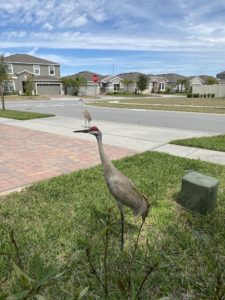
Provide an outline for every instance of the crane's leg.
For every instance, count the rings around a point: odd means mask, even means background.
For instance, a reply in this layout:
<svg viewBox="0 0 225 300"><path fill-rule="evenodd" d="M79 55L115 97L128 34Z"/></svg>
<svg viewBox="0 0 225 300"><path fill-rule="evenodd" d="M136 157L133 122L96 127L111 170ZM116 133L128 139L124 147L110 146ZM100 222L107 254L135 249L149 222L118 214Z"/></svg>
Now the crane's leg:
<svg viewBox="0 0 225 300"><path fill-rule="evenodd" d="M124 217L123 208L123 204L119 202L118 201L118 206L120 211L120 215L121 227L121 251L123 251L124 243Z"/></svg>
<svg viewBox="0 0 225 300"><path fill-rule="evenodd" d="M121 216L121 250L123 253L124 241L124 213L122 212L120 212Z"/></svg>

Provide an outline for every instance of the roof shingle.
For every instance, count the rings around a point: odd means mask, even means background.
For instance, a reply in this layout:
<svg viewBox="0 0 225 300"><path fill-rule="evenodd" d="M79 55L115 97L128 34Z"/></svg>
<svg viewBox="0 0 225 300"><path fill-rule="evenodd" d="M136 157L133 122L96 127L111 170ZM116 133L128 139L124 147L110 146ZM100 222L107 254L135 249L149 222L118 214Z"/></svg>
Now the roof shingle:
<svg viewBox="0 0 225 300"><path fill-rule="evenodd" d="M11 55L4 58L4 61L10 63L16 63L39 64L45 64L58 65L60 64L51 61L40 58L26 54L13 54L15 55Z"/></svg>

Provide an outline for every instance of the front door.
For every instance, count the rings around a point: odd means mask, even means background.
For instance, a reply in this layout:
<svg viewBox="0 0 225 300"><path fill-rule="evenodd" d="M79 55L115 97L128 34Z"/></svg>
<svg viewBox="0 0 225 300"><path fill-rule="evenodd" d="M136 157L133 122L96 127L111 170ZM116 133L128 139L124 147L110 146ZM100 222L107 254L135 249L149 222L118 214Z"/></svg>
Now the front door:
<svg viewBox="0 0 225 300"><path fill-rule="evenodd" d="M26 90L26 81L22 81L22 93L25 94Z"/></svg>

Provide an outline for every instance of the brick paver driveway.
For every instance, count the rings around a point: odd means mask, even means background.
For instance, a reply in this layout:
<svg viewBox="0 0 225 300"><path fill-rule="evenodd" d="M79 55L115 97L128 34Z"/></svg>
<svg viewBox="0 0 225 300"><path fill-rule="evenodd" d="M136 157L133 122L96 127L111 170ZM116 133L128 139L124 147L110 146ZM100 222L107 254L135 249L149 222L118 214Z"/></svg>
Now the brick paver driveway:
<svg viewBox="0 0 225 300"><path fill-rule="evenodd" d="M74 171L79 169L91 167L100 163L99 155L96 141L91 142L80 139L76 137L72 138L60 135L47 133L29 129L26 129L14 126L0 124L0 193L6 191L45 179ZM135 152L131 150L119 147L106 145L105 150L112 159L122 158L124 156L134 154Z"/></svg>

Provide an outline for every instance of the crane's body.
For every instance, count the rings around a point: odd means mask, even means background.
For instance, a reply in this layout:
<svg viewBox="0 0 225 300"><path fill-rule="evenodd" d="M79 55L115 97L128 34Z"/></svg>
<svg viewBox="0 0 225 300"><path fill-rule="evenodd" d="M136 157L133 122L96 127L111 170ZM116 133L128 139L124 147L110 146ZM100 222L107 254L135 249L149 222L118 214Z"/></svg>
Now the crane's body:
<svg viewBox="0 0 225 300"><path fill-rule="evenodd" d="M87 109L84 108L84 101L81 97L79 100L81 102L82 106L82 110L85 121L85 127L89 127L86 125L88 124L90 128L90 123L92 120L91 116Z"/></svg>
<svg viewBox="0 0 225 300"><path fill-rule="evenodd" d="M114 166L105 153L102 142L102 133L98 128L94 126L84 130L74 131L77 132L89 133L95 135L98 143L99 152L103 169L104 176L109 190L110 192L116 200L120 211L121 217L122 232L121 239L121 246L122 250L124 241L123 237L124 227L124 222L123 207L124 205L130 207L133 211L134 216L142 216L143 223L148 213L149 205L148 200L143 194L139 192L131 180L124 175L118 170Z"/></svg>

